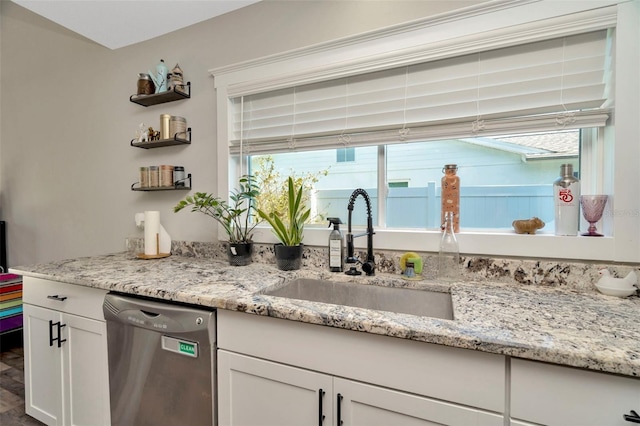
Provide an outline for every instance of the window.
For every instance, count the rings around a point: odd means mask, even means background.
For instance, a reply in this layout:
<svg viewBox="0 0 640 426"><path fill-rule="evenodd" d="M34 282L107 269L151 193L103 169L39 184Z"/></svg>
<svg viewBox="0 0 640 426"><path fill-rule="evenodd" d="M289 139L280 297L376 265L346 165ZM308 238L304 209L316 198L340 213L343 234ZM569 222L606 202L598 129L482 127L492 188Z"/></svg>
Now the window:
<svg viewBox="0 0 640 426"><path fill-rule="evenodd" d="M346 202L354 189L361 187L368 191L377 208L377 227L438 229L440 225L440 181L444 164L458 163L461 181L461 229L510 229L513 220L539 217L550 225L545 230L553 230L554 209L552 184L564 162L571 160L579 170L579 129L586 124L605 126L612 100L608 96L611 84L612 31L600 30L585 33L331 80L235 98L238 135L250 152L274 155L277 168L299 173L318 173L333 164L328 156L335 150L338 164L350 162L349 167L335 168L317 182L312 204L318 208L318 217L340 217L346 214ZM414 183L411 188L394 188L389 182L408 175ZM514 127L527 133L511 135L501 133ZM355 160L356 147L368 149ZM358 224L367 223L362 216ZM385 147L378 154L377 146Z"/></svg>
<svg viewBox="0 0 640 426"><path fill-rule="evenodd" d="M607 238L529 237L516 236L504 223L468 223L459 236L463 253L558 258L640 261L640 227L637 222L638 198L623 182L630 177L640 178L631 158L639 158L640 149L629 141L638 139L637 115L638 30L634 20L640 12L627 3L597 9L580 2L564 2L560 8L545 2L487 9L479 4L477 14L453 15L346 43L332 44L311 50L215 71L218 101L219 139L230 143L219 145L220 184L227 183L226 169L233 175L250 168L252 159L262 155L289 156L298 169L304 158L322 168L321 153L353 147L354 162L340 163L330 157L326 164L333 163L326 178L339 175L341 165L351 170L348 178L328 190L347 191L363 186L375 198L376 248L437 251L438 232L433 229L427 215L416 212L417 221L405 232L393 224L398 223L396 212L410 211L428 199L431 185L436 187L442 164L457 163L464 186L483 186L484 193L500 191L495 185L531 186L529 198L535 197L536 185L549 185L564 161L579 167L583 193L615 194L616 207L604 215ZM419 172L428 174L418 177L406 174L416 156L406 156L410 150L420 150L437 165L422 164ZM325 245L323 227L306 233L305 240L312 245ZM444 151L455 147L476 164L465 169L464 157L444 157ZM516 168L517 157L519 173L482 173L484 167ZM421 190L427 193L407 207L394 206ZM544 138L562 141L571 137L572 149L564 151ZM524 215L536 209L509 206L493 211L517 211ZM410 183L403 189L388 184L400 180ZM338 205L345 199L338 193L329 205ZM614 93L616 108L615 128L612 117ZM228 166L223 163L228 152L231 161ZM622 79L633 84L613 85Z"/></svg>
<svg viewBox="0 0 640 426"><path fill-rule="evenodd" d="M355 148L340 148L336 149L336 162L340 163L341 162L354 162L355 160Z"/></svg>
<svg viewBox="0 0 640 426"><path fill-rule="evenodd" d="M405 181L397 181L393 182L388 182L388 187L391 188L405 188L409 187L409 182Z"/></svg>
<svg viewBox="0 0 640 426"><path fill-rule="evenodd" d="M458 175L461 179L461 230L505 231L511 229L513 220L539 217L548 225L539 232L554 233L553 181L558 177L561 164L572 163L579 178L581 130L573 130L504 136L468 138L389 145L379 154L376 146L352 148L359 151L358 160L347 167L336 167L331 165L331 150L249 156L250 172L264 174L260 169L266 157L273 163L275 173L285 177L292 173L317 177L311 197L315 216L321 223L327 217L341 217L346 223L347 203L354 188L363 188L370 194L374 207L383 206L386 224L379 223L377 207L374 211L374 223L378 228L397 229L415 228L437 230L440 226L440 197L443 164L459 163ZM378 173L379 155L384 156L385 172L388 191L381 191L378 185ZM362 212L354 211L354 225L366 225L366 218ZM593 129L583 129L587 133L594 133Z"/></svg>

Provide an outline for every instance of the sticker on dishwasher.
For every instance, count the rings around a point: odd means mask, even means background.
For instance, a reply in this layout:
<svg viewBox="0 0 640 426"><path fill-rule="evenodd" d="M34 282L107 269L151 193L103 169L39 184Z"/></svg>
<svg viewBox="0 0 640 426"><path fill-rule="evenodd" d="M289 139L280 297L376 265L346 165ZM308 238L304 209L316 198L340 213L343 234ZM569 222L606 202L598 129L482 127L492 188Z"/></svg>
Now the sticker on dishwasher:
<svg viewBox="0 0 640 426"><path fill-rule="evenodd" d="M162 349L183 355L198 358L198 343L184 340L182 340L167 336L162 336L161 343Z"/></svg>

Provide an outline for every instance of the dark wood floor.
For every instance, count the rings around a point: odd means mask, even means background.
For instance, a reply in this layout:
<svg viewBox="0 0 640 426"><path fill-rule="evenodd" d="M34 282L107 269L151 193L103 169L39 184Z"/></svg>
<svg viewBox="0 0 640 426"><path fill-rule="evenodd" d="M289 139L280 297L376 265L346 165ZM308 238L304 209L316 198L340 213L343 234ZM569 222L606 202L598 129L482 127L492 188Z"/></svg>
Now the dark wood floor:
<svg viewBox="0 0 640 426"><path fill-rule="evenodd" d="M34 425L38 426L44 424L25 414L24 387L24 360L22 342L20 332L7 335L3 335L0 339L0 425L5 426Z"/></svg>

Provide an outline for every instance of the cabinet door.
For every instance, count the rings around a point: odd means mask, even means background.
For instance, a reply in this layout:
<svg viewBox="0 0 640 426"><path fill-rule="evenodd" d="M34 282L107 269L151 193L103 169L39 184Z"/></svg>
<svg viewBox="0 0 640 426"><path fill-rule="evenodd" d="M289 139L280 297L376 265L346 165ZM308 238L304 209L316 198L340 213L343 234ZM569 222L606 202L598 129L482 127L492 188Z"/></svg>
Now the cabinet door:
<svg viewBox="0 0 640 426"><path fill-rule="evenodd" d="M251 425L262 426L295 426L331 424L332 402L332 378L329 376L254 358L218 350L218 407L219 425L224 426L247 426Z"/></svg>
<svg viewBox="0 0 640 426"><path fill-rule="evenodd" d="M453 404L379 387L343 379L335 378L334 384L337 424L348 426L380 426L397 425L410 426L441 425L459 425L463 426L480 425L503 426L503 416Z"/></svg>
<svg viewBox="0 0 640 426"><path fill-rule="evenodd" d="M67 396L65 400L65 424L74 425L110 425L110 416L108 370L106 323L74 315L63 314L63 320L66 326L63 332L66 336L67 341L63 344L63 364L66 370L63 376L64 386Z"/></svg>
<svg viewBox="0 0 640 426"><path fill-rule="evenodd" d="M624 421L623 415L633 410L640 413L640 379L609 374L513 358L511 362L511 417L530 422L549 425L616 426L632 425L632 423Z"/></svg>
<svg viewBox="0 0 640 426"><path fill-rule="evenodd" d="M49 425L62 425L62 403L63 399L62 386L62 351L55 342L50 346L50 339L58 336L58 326L50 327L50 321L55 324L61 321L61 313L52 310L25 304L23 308L24 320L24 338L25 408L27 414Z"/></svg>

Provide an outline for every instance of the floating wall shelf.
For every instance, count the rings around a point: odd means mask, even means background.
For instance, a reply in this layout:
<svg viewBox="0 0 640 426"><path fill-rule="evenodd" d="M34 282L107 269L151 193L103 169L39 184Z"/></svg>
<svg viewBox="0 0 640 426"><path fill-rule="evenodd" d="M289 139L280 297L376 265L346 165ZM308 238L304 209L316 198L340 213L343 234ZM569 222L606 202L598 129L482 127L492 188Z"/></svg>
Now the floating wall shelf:
<svg viewBox="0 0 640 426"><path fill-rule="evenodd" d="M135 139L131 140L130 144L132 147L136 147L146 149L148 149L169 146L191 144L191 128L188 128L186 134L187 132L187 138L178 138L176 133L173 139L167 139L159 140L144 142L139 142Z"/></svg>
<svg viewBox="0 0 640 426"><path fill-rule="evenodd" d="M182 180L185 184L184 186L180 186L177 184L181 181L176 181L172 187L141 187L135 185L140 185L140 182L136 182L131 185L131 191L142 191L146 192L157 191L182 190L191 190L192 184L192 179L191 174L188 174L186 178Z"/></svg>
<svg viewBox="0 0 640 426"><path fill-rule="evenodd" d="M190 82L185 83L187 84L175 86L173 90L163 92L149 95L130 95L130 101L145 107L190 98Z"/></svg>

